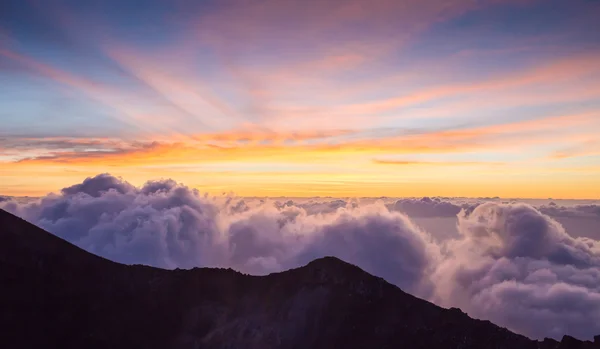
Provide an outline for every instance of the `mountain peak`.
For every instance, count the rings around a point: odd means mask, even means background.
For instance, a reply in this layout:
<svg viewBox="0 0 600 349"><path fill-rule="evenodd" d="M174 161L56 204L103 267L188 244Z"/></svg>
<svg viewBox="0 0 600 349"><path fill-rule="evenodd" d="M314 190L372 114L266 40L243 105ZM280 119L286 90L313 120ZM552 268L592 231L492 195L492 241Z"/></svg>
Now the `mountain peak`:
<svg viewBox="0 0 600 349"><path fill-rule="evenodd" d="M303 267L312 270L318 270L326 272L330 274L346 275L355 274L368 274L357 266L344 261L336 257L332 256L327 256L319 258L313 260Z"/></svg>
<svg viewBox="0 0 600 349"><path fill-rule="evenodd" d="M349 265L349 263L345 262L342 260L334 256L323 256L325 257L318 258L313 260L306 265L309 266L316 266L318 267L336 265Z"/></svg>

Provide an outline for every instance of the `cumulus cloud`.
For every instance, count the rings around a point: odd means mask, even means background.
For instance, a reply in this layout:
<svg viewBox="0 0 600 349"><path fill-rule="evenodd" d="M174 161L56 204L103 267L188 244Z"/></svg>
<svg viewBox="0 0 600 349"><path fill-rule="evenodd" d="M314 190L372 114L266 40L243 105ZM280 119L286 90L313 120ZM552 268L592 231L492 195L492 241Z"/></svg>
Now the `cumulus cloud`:
<svg viewBox="0 0 600 349"><path fill-rule="evenodd" d="M290 207L294 206L299 207L305 210L308 215L325 214L331 213L336 211L341 208L354 208L358 207L358 201L348 201L340 199L327 200L325 199L311 199L307 201L298 201L288 200L284 202L277 201L273 204L279 208Z"/></svg>
<svg viewBox="0 0 600 349"><path fill-rule="evenodd" d="M590 204L569 206L565 206L559 205L551 201L548 205L540 205L539 210L545 214L556 217L566 217L589 218L600 218L600 205Z"/></svg>
<svg viewBox="0 0 600 349"><path fill-rule="evenodd" d="M449 200L444 200L440 198L434 198L424 197L419 199L407 198L398 200L392 205L390 205L390 209L402 212L411 217L454 217L463 210L471 210L478 204L470 204L466 203L460 204L455 203Z"/></svg>
<svg viewBox="0 0 600 349"><path fill-rule="evenodd" d="M560 224L531 206L523 204L505 204L487 203L479 206L470 213L459 216L460 239L449 242L446 247L449 255L439 265L433 278L436 285L436 301L445 305L459 306L473 316L487 319L538 339L545 336L558 337L569 334L588 339L600 332L600 242L584 238L573 238L566 233Z"/></svg>
<svg viewBox="0 0 600 349"><path fill-rule="evenodd" d="M110 190L116 191L122 194L128 192L132 191L135 189L132 185L109 174L106 173L100 174L92 178L86 178L82 183L64 188L60 191L65 195L71 195L80 193L84 193L94 197L99 197L104 193ZM147 185L152 189L152 184L158 182L152 182Z"/></svg>
<svg viewBox="0 0 600 349"><path fill-rule="evenodd" d="M247 273L263 274L295 267L322 256L334 255L386 279L407 291L445 306L458 306L474 317L488 319L521 333L537 338L567 334L589 339L600 332L600 243L596 240L570 237L558 222L532 206L515 203L463 203L440 198L402 199L394 202L327 199L295 200L246 199L233 196L211 197L171 180L150 181L141 187L136 187L117 177L102 174L32 202L3 201L0 206L89 251L119 262L146 264L166 268L205 266L231 267ZM437 241L413 223L409 217L452 217L457 215L458 237ZM579 210L594 213L594 207Z"/></svg>

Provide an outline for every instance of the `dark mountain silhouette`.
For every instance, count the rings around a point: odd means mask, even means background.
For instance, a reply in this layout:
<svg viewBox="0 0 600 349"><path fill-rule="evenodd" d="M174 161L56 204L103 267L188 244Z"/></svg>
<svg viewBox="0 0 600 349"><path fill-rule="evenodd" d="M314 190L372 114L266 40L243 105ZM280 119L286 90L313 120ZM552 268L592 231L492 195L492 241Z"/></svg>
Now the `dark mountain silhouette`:
<svg viewBox="0 0 600 349"><path fill-rule="evenodd" d="M584 342L565 336L561 342L552 340L534 341L488 322L472 319L458 309L444 309L406 293L380 278L371 275L354 266L332 257L318 259L303 267L261 277L241 274L230 269L200 268L189 270L167 270L137 265L121 265L91 254L0 209L0 347L5 348L314 348L505 348L509 349L526 348L600 348L600 341Z"/></svg>

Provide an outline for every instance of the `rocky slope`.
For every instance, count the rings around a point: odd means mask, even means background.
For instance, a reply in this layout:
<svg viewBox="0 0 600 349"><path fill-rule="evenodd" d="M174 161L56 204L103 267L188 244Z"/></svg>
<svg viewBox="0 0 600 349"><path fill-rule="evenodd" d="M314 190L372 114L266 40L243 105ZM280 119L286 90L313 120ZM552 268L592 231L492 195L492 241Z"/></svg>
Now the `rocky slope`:
<svg viewBox="0 0 600 349"><path fill-rule="evenodd" d="M505 348L509 349L600 348L600 338L595 343L579 341L567 336L560 342L552 340L534 341L487 322L472 319L458 309L444 309L410 295L388 283L336 258L328 257L316 260L303 267L262 277L245 275L229 269L198 268L190 270L164 270L140 265L128 266L115 263L89 253L10 214L0 210L0 347L7 348L58 347L63 348L426 348Z"/></svg>

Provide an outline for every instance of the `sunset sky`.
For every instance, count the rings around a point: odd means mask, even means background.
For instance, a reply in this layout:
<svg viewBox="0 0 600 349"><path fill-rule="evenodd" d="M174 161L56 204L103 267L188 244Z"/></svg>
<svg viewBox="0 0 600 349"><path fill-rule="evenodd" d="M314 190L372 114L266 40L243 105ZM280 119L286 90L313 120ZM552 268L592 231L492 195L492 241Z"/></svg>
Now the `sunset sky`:
<svg viewBox="0 0 600 349"><path fill-rule="evenodd" d="M600 1L585 0L539 1L520 0L324 1L288 0L158 1L100 1L4 0L0 5L0 195L42 195L105 171L138 185L150 179L171 178L209 193L233 192L245 196L481 196L596 199L600 197Z"/></svg>

